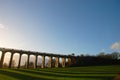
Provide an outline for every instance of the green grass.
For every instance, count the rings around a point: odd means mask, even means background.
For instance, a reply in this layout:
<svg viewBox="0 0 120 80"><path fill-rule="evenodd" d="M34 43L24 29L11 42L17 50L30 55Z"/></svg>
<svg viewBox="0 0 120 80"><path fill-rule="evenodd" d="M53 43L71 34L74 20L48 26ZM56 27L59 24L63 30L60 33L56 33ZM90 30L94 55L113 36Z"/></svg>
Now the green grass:
<svg viewBox="0 0 120 80"><path fill-rule="evenodd" d="M53 68L51 69L52 68L40 69L0 69L0 80L113 80L113 79L120 71L120 66L118 65L116 66L99 66L83 67L79 67L63 68Z"/></svg>

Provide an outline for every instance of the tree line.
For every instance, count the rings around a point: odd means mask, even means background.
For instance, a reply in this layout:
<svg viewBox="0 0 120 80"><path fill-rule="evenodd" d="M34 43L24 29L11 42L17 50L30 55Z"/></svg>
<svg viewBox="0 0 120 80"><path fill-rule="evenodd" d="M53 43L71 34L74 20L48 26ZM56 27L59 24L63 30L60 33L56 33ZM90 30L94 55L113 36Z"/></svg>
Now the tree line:
<svg viewBox="0 0 120 80"><path fill-rule="evenodd" d="M74 67L85 66L95 66L100 65L98 66L107 65L120 65L120 53L118 52L114 52L110 54L104 53L106 52L102 52L97 55L84 55L84 54L76 56L72 59L72 65L70 66Z"/></svg>

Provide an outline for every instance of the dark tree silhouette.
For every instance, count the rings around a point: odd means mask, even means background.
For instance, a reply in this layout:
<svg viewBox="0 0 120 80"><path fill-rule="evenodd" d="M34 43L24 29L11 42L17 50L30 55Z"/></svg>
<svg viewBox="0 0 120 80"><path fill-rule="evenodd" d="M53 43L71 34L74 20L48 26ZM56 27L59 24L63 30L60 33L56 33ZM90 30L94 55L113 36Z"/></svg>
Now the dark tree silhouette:
<svg viewBox="0 0 120 80"><path fill-rule="evenodd" d="M113 55L113 53L111 54L99 53L101 54L96 55L98 56L94 56L86 55L87 56L83 55L79 56L74 56L74 58L72 60L72 65L70 65L74 67L81 66L90 66L103 65L120 65L120 60L119 60L117 55L120 54L120 53L116 53L118 54L114 53L114 58Z"/></svg>

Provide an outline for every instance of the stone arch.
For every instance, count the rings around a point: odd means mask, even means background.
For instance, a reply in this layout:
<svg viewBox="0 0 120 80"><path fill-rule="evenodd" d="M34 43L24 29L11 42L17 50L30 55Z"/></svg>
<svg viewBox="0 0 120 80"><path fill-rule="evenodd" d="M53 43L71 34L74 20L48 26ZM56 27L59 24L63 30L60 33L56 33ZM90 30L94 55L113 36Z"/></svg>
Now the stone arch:
<svg viewBox="0 0 120 80"><path fill-rule="evenodd" d="M68 62L68 58L66 58L65 61Z"/></svg>
<svg viewBox="0 0 120 80"><path fill-rule="evenodd" d="M69 66L68 59L67 57L65 60L65 66L69 67L67 66Z"/></svg>
<svg viewBox="0 0 120 80"><path fill-rule="evenodd" d="M10 67L18 67L19 58L20 54L18 53L14 53L12 62L12 66Z"/></svg>
<svg viewBox="0 0 120 80"><path fill-rule="evenodd" d="M56 56L55 59L55 66L56 68L59 67L59 56Z"/></svg>
<svg viewBox="0 0 120 80"><path fill-rule="evenodd" d="M56 59L54 56L52 58L51 67L54 68L55 67Z"/></svg>
<svg viewBox="0 0 120 80"><path fill-rule="evenodd" d="M65 67L66 59L66 57L62 57L62 67Z"/></svg>
<svg viewBox="0 0 120 80"><path fill-rule="evenodd" d="M28 68L35 68L35 55L31 54L30 57L28 66L30 67Z"/></svg>
<svg viewBox="0 0 120 80"><path fill-rule="evenodd" d="M38 55L37 60L37 66L38 68L42 68L42 56L40 55Z"/></svg>
<svg viewBox="0 0 120 80"><path fill-rule="evenodd" d="M5 55L6 52L5 52L1 50L0 51L0 68L4 67L3 66L3 63Z"/></svg>
<svg viewBox="0 0 120 80"><path fill-rule="evenodd" d="M4 58L3 62L3 66L4 68L8 68L10 63L11 54L13 53L9 52L6 52Z"/></svg>
<svg viewBox="0 0 120 80"><path fill-rule="evenodd" d="M46 60L45 59L45 55L41 55L42 59L42 63L41 68L45 68L45 64L46 66L45 62Z"/></svg>
<svg viewBox="0 0 120 80"><path fill-rule="evenodd" d="M50 66L48 66L49 62L49 56L45 56L45 66L46 68Z"/></svg>
<svg viewBox="0 0 120 80"><path fill-rule="evenodd" d="M20 67L22 68L26 68L27 66L27 60L28 56L27 58L28 55L26 54L22 54L21 56L21 60Z"/></svg>
<svg viewBox="0 0 120 80"><path fill-rule="evenodd" d="M62 57L59 57L59 67L62 67Z"/></svg>

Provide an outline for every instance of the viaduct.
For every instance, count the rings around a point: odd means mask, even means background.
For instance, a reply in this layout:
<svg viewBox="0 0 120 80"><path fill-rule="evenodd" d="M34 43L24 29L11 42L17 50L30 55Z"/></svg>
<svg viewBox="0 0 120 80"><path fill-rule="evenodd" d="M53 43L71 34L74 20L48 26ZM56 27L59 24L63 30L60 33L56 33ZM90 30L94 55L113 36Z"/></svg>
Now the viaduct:
<svg viewBox="0 0 120 80"><path fill-rule="evenodd" d="M9 63L8 68L11 68L12 67L12 63L13 57L15 53L18 53L19 55L18 65L17 68L20 68L21 60L22 55L25 54L27 55L27 61L26 68L29 68L29 65L30 55L34 55L35 59L34 60L34 68L37 68L38 56L41 56L42 58L42 63L41 68L45 68L45 58L47 55L50 62L50 69L52 66L52 57L55 57L55 64L54 65L56 68L60 66L59 65L60 60L59 60L61 57L62 61L61 63L62 67L66 67L65 62L66 64L66 57L68 60L68 65L69 67L72 63L72 58L75 56L70 55L66 55L56 54L46 53L40 52L30 51L22 50L7 48L0 48L1 53L2 51L0 63L0 68L3 68L3 65L5 54L8 52L12 53L11 54Z"/></svg>

